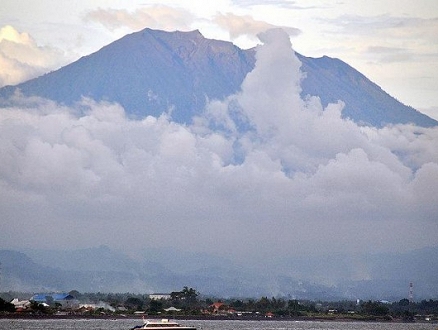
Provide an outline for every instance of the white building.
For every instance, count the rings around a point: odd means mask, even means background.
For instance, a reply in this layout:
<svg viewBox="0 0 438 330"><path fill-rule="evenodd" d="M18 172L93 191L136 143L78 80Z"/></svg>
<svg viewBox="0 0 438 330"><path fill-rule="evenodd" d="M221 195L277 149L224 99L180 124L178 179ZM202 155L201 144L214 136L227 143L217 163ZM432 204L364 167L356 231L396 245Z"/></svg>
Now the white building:
<svg viewBox="0 0 438 330"><path fill-rule="evenodd" d="M21 300L21 302L18 298L14 298L10 303L14 305L16 309L23 309L23 310L28 308L29 306L30 308L31 302L28 300Z"/></svg>
<svg viewBox="0 0 438 330"><path fill-rule="evenodd" d="M167 300L171 299L171 294L165 293L152 293L154 294L149 294L149 298L152 300Z"/></svg>

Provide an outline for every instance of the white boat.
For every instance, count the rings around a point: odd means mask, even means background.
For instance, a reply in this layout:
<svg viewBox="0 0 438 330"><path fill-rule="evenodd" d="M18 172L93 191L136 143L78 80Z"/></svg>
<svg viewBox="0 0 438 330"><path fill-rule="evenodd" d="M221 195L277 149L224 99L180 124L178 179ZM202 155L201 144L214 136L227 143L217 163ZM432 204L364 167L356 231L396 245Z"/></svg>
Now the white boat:
<svg viewBox="0 0 438 330"><path fill-rule="evenodd" d="M140 326L136 326L131 329L131 330L140 329L147 329L152 330L156 329L163 330L196 330L196 328L191 326L184 326L174 321L170 321L169 319L162 319L160 320L144 320L144 324Z"/></svg>

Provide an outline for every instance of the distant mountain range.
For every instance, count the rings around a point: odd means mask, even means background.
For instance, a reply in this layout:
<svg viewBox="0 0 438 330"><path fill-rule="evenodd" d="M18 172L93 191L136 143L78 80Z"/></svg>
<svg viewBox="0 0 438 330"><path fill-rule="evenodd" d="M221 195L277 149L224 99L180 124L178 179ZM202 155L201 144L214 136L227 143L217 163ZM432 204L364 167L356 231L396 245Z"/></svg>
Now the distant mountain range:
<svg viewBox="0 0 438 330"><path fill-rule="evenodd" d="M196 288L201 294L218 297L247 297L278 296L305 299L339 300L344 299L373 299L398 300L408 297L410 281L414 284L414 296L415 300L434 299L438 296L438 279L435 275L438 271L438 247L422 249L400 254L384 254L368 256L355 256L338 255L315 258L278 260L274 266L268 262L269 271L252 270L223 258L211 255L185 253L167 249L148 250L139 261L100 245L100 247L69 251L37 250L28 250L24 253L10 250L0 250L1 275L0 284L0 292L9 291L33 292L44 291L117 292L151 293L176 291L185 286Z"/></svg>
<svg viewBox="0 0 438 330"><path fill-rule="evenodd" d="M126 36L104 47L98 51L58 70L15 86L7 86L0 89L0 101L5 102L18 89L26 96L36 95L70 105L84 97L121 103L129 115L140 117L151 115L157 116L172 109L172 119L178 122L190 123L193 116L202 112L207 101L213 99L222 99L238 91L245 76L255 67L255 49L243 50L229 42L207 39L202 36L199 31L185 32L166 32L157 30L145 29ZM319 96L323 105L341 100L346 103L343 115L360 124L366 124L379 127L386 124L411 123L424 127L437 126L438 122L410 107L404 105L386 93L378 86L343 61L327 57L311 58L296 54L302 63L302 70L306 76L302 83L302 96L310 95Z"/></svg>

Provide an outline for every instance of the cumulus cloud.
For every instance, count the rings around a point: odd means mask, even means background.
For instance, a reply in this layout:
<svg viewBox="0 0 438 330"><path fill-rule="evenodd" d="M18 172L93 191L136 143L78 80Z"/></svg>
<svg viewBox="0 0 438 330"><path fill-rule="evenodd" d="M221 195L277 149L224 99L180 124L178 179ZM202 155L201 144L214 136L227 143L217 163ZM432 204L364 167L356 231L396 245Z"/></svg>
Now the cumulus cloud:
<svg viewBox="0 0 438 330"><path fill-rule="evenodd" d="M213 21L219 26L224 29L228 31L231 39L235 39L241 36L252 36L254 37L260 33L273 28L279 27L263 21L256 20L248 15L236 15L232 13L225 13L227 14L217 13ZM285 31L291 36L295 36L301 33L300 29L289 27L280 27Z"/></svg>
<svg viewBox="0 0 438 330"><path fill-rule="evenodd" d="M189 30L194 19L194 16L187 10L180 8L169 7L164 5L154 5L141 8L131 12L124 9L105 9L101 8L88 12L85 17L85 20L99 23L111 30L119 28L126 27L132 30L138 30L146 27L164 30Z"/></svg>
<svg viewBox="0 0 438 330"><path fill-rule="evenodd" d="M204 115L197 117L190 126L177 124L165 115L137 120L130 119L119 105L85 99L76 107L68 108L43 99L20 99L22 104L6 105L0 111L0 153L2 157L0 168L0 240L4 246L73 247L103 244L124 249L174 245L182 249L224 253L239 258L310 253L324 254L335 251L373 252L413 248L437 244L438 230L438 170L437 129L408 126L393 126L380 129L360 126L341 117L343 102L323 107L317 96L301 99L299 95L303 75L287 34L276 28L259 35L263 44L257 47L256 67L245 79L240 92L222 101L212 101L207 107Z"/></svg>
<svg viewBox="0 0 438 330"><path fill-rule="evenodd" d="M2 68L0 72L0 87L7 85L13 85L38 76L52 69L57 68L66 63L63 53L56 49L50 47L38 46L33 38L27 33L18 31L13 27L9 25L0 28L0 67Z"/></svg>

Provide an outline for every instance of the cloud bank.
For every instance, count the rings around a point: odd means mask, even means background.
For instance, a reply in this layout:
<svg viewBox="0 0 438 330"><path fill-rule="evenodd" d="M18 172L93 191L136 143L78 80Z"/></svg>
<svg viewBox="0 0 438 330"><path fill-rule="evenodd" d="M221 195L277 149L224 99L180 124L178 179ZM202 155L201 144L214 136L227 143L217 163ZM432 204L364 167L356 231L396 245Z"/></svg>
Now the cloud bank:
<svg viewBox="0 0 438 330"><path fill-rule="evenodd" d="M280 30L274 29L260 35L255 69L247 75L240 92L222 101L211 101L203 115L194 119L192 125L178 125L167 115L131 120L119 105L85 99L73 109L46 100L16 96L12 105L4 106L0 112L0 239L3 247L72 248L105 244L129 252L149 247L172 246L180 249L209 252L254 261L275 255L324 254L340 251L350 253L397 251L438 244L438 130L404 125L378 128L362 127L341 118L342 102L323 108L317 96L301 99L299 95L303 75L287 34Z"/></svg>

